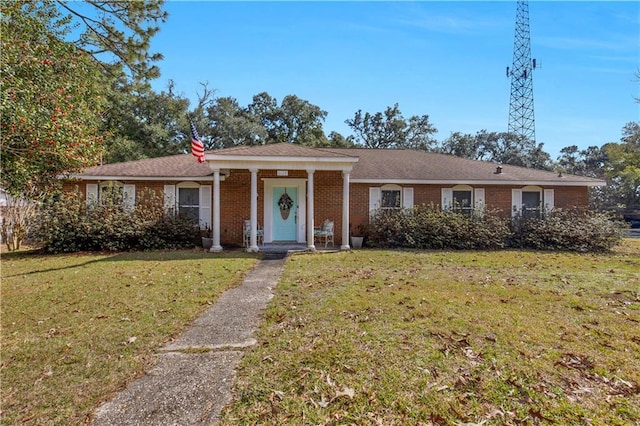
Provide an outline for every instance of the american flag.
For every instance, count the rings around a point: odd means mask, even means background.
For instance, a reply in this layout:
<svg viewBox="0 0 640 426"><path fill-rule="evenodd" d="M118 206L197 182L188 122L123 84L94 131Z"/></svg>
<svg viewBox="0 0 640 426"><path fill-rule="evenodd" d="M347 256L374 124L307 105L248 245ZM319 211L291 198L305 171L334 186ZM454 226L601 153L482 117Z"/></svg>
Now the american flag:
<svg viewBox="0 0 640 426"><path fill-rule="evenodd" d="M192 155L196 157L201 164L205 162L204 150L204 146L191 119L189 119L190 124L191 136L191 147Z"/></svg>

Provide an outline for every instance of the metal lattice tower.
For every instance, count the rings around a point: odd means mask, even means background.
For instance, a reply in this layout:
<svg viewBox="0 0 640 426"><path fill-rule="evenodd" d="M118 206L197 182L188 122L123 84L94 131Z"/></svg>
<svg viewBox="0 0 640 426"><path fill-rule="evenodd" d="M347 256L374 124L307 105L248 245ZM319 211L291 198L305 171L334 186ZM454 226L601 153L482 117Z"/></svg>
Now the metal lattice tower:
<svg viewBox="0 0 640 426"><path fill-rule="evenodd" d="M511 77L511 86L508 131L526 137L535 142L535 130L533 84L533 71L536 67L536 59L531 60L530 31L528 1L518 0L517 7L512 67L507 67L507 77Z"/></svg>

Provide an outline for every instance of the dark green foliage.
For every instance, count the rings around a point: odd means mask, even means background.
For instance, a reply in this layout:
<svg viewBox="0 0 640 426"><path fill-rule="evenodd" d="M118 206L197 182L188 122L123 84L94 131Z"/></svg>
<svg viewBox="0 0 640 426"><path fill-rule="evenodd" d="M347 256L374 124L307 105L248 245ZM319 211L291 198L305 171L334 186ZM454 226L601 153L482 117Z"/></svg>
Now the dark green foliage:
<svg viewBox="0 0 640 426"><path fill-rule="evenodd" d="M367 240L367 245L375 247L395 248L393 247L424 249L498 249L503 247L510 234L508 221L495 214L484 212L480 214L465 215L452 211L441 211L438 207L433 205L428 206L422 205L408 210L391 209L387 210L380 209L374 216L368 229Z"/></svg>
<svg viewBox="0 0 640 426"><path fill-rule="evenodd" d="M70 32L70 37L74 45L94 58L110 75L124 77L133 81L147 81L160 76L160 71L155 63L163 59L162 54L149 52L151 40L160 29L159 25L167 20L169 14L162 9L164 0L135 1L117 0L108 1L88 0L79 5L77 2L45 0L31 3L41 9L57 10L57 15L64 20L66 30Z"/></svg>
<svg viewBox="0 0 640 426"><path fill-rule="evenodd" d="M385 248L440 249L453 249L458 250L479 249L524 248L528 249L585 252L606 252L621 241L623 224L613 221L604 214L586 211L556 209L540 218L523 218L507 219L498 212L484 212L467 215L452 210L441 211L438 206L428 206L422 205L409 209L381 209L377 211L368 227L366 243L369 247Z"/></svg>
<svg viewBox="0 0 640 426"><path fill-rule="evenodd" d="M414 149L426 151L431 151L436 143L433 134L437 133L437 129L429 121L429 115L415 116L405 119L397 103L392 107L387 107L385 111L372 114L367 112L363 114L361 110L356 111L353 119L349 119L344 122L354 131L356 141L363 144L367 148L395 148Z"/></svg>
<svg viewBox="0 0 640 426"><path fill-rule="evenodd" d="M47 192L58 185L58 176L79 171L85 167L97 164L103 136L97 131L106 103L103 93L103 77L90 57L63 39L65 35L64 24L52 11L36 7L36 2L14 2L0 1L0 112L0 186L15 197L34 196L41 192Z"/></svg>
<svg viewBox="0 0 640 426"><path fill-rule="evenodd" d="M88 205L80 191L63 194L59 199L45 203L34 237L42 244L44 250L52 253L86 251L116 251L194 247L199 241L200 231L190 221L164 214L162 199L151 192L142 195L143 201L132 210L124 208L119 191L103 192L100 202Z"/></svg>
<svg viewBox="0 0 640 426"><path fill-rule="evenodd" d="M606 252L621 241L625 224L621 222L614 221L606 214L595 212L575 210L562 210L558 209L545 213L541 218L523 218L519 217L513 220L514 237L511 243L514 247L542 250L572 251L579 252Z"/></svg>
<svg viewBox="0 0 640 426"><path fill-rule="evenodd" d="M465 158L480 160L544 170L551 170L552 164L549 154L543 151L543 144L538 144L524 136L506 132L489 132L485 130L481 130L474 135L457 132L452 133L450 137L441 142L440 152Z"/></svg>
<svg viewBox="0 0 640 426"><path fill-rule="evenodd" d="M166 91L154 92L150 86L122 86L111 91L108 96L110 107L103 117L103 131L105 135L105 153L102 160L106 163L111 163L180 154L186 152L190 149L189 126L187 115L189 100L185 97L174 93L174 85L170 80Z"/></svg>

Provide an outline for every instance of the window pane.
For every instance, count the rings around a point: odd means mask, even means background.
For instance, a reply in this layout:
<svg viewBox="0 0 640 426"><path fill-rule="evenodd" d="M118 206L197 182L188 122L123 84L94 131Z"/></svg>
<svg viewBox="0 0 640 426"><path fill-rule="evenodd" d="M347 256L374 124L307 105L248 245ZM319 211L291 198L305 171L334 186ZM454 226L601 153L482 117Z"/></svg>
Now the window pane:
<svg viewBox="0 0 640 426"><path fill-rule="evenodd" d="M522 203L524 207L529 208L539 208L540 206L540 193L538 192L523 192L522 195Z"/></svg>
<svg viewBox="0 0 640 426"><path fill-rule="evenodd" d="M199 188L179 188L179 206L199 206Z"/></svg>
<svg viewBox="0 0 640 426"><path fill-rule="evenodd" d="M523 217L539 217L540 214L541 200L540 192L523 192L522 195Z"/></svg>
<svg viewBox="0 0 640 426"><path fill-rule="evenodd" d="M180 216L189 220L195 224L199 223L199 188L178 188L178 213Z"/></svg>
<svg viewBox="0 0 640 426"><path fill-rule="evenodd" d="M382 190L382 203L381 208L400 208L401 205L400 190Z"/></svg>
<svg viewBox="0 0 640 426"><path fill-rule="evenodd" d="M453 191L453 197L454 209L471 209L471 191Z"/></svg>
<svg viewBox="0 0 640 426"><path fill-rule="evenodd" d="M122 186L113 185L114 184L105 185L100 187L100 199L102 204L109 204L118 205L122 204L124 189Z"/></svg>
<svg viewBox="0 0 640 426"><path fill-rule="evenodd" d="M179 209L179 216L186 219L195 224L199 224L199 208L197 207L186 207L180 206Z"/></svg>

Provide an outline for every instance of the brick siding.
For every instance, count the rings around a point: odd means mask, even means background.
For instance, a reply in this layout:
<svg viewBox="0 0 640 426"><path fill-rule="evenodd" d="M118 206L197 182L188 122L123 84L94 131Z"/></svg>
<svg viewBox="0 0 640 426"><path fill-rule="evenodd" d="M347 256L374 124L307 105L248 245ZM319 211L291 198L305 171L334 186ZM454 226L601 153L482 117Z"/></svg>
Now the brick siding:
<svg viewBox="0 0 640 426"><path fill-rule="evenodd" d="M250 192L251 176L248 170L234 169L220 185L221 216L220 220L221 244L241 245L243 221L250 218ZM326 219L334 220L334 237L336 245L342 245L342 189L343 181L341 172L317 171L314 174L314 221L317 227ZM369 187L381 185L355 183L350 184L350 213L349 226L353 228L368 221L369 209ZM477 187L485 189L485 203L488 209L501 210L506 215L510 214L512 203L512 190L523 186L507 186L487 185ZM565 208L588 205L588 191L586 187L577 187L549 186L542 189L554 189L555 207ZM441 205L441 188L448 188L452 185L401 185L414 188L414 205ZM125 179L118 181L124 184L136 184L136 202L139 202L146 188L153 190L162 197L165 184L176 185L177 181L129 181ZM258 223L264 227L264 179L277 177L277 170L264 170L258 172ZM95 181L68 181L63 184L63 191L73 191L76 186L86 195L86 183L99 183ZM307 179L306 171L290 170L286 179ZM203 181L197 183L214 186L212 181Z"/></svg>

